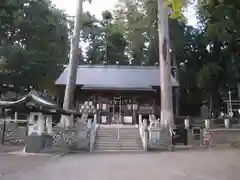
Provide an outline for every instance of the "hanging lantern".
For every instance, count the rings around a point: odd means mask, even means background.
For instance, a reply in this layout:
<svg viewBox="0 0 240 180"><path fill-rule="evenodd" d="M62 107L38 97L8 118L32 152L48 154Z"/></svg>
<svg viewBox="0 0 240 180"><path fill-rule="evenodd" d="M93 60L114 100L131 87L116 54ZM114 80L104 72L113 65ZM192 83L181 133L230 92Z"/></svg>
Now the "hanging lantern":
<svg viewBox="0 0 240 180"><path fill-rule="evenodd" d="M99 103L97 103L97 109L100 110L101 108L101 104Z"/></svg>
<svg viewBox="0 0 240 180"><path fill-rule="evenodd" d="M138 109L138 105L137 104L133 104L133 109L136 110Z"/></svg>

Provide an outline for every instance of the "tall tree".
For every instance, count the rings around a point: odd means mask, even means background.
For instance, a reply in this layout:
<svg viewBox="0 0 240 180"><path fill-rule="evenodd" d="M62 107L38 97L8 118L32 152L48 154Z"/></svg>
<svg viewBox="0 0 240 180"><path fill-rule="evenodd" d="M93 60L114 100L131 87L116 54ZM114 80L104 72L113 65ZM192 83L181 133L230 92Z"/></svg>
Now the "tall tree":
<svg viewBox="0 0 240 180"><path fill-rule="evenodd" d="M0 57L5 60L3 66L4 71L1 71L0 76L4 86L3 90L13 89L14 91L21 92L32 87L39 90L47 89L49 83L45 83L46 81L54 83L61 70L62 65L65 64L68 56L69 43L68 38L68 30L67 23L68 23L66 15L51 5L50 1L40 1L24 0L20 1L14 0L12 1L5 1L1 2L0 11Z"/></svg>
<svg viewBox="0 0 240 180"><path fill-rule="evenodd" d="M117 64L128 64L128 60L125 54L126 42L125 38L124 37L124 29L121 23L113 18L111 12L105 10L102 14L102 20L93 19L91 18L87 20L85 26L83 27L85 40L89 45L87 49L87 52L86 63L95 64L108 64L112 65Z"/></svg>
<svg viewBox="0 0 240 180"><path fill-rule="evenodd" d="M232 90L238 89L236 93L232 94L239 96L240 92L240 84L239 86L240 78L239 74L240 70L239 52L238 48L240 44L238 40L240 36L239 32L240 28L237 22L240 20L239 13L240 4L238 1L228 0L221 1L217 0L203 0L199 5L198 14L203 27L207 47L209 55L202 67L201 71L199 73L199 80L202 80L200 84L204 91L208 93L212 103L213 109L219 109L219 99L223 94L227 95L227 91Z"/></svg>
<svg viewBox="0 0 240 180"><path fill-rule="evenodd" d="M64 97L63 108L67 110L72 109L73 107L74 92L76 84L77 72L77 61L79 50L81 54L81 50L79 47L80 38L81 22L82 24L81 20L83 9L83 4L84 0L78 0L77 2L76 9L76 13L74 26L73 37L72 35L71 46L70 55L68 69L68 75L67 80ZM69 118L66 117L68 116L62 116L61 119L60 125L64 127L66 126L67 128L73 125L73 119Z"/></svg>

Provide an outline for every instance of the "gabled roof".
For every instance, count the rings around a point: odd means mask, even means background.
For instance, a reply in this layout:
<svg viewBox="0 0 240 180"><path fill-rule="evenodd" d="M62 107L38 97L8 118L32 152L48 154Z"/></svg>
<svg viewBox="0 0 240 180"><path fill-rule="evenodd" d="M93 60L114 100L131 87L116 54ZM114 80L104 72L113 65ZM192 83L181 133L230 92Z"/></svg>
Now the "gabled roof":
<svg viewBox="0 0 240 180"><path fill-rule="evenodd" d="M36 109L34 110L39 110L39 112L59 113L62 114L69 115L73 114L77 114L79 113L68 111L67 111L57 106L57 105L52 99L45 95L41 93L34 91L33 91L28 94L24 96L20 99L15 101L12 101L0 100L0 108L10 108L21 109L21 107L32 108Z"/></svg>
<svg viewBox="0 0 240 180"><path fill-rule="evenodd" d="M143 90L152 89L152 87L160 87L160 74L159 67L141 66L129 66L107 65L82 65L78 67L77 72L77 76L76 85L80 85L84 89L126 89L133 90L131 89L139 90ZM66 85L68 72L68 68L66 68L57 80L55 85ZM173 87L179 86L177 81L171 76L171 82Z"/></svg>

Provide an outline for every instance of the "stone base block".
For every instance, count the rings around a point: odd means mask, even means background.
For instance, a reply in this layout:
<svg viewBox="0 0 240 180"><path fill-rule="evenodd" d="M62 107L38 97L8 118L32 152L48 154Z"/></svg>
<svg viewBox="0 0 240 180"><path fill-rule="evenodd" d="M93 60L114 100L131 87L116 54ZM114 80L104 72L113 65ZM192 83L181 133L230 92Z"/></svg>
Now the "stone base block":
<svg viewBox="0 0 240 180"><path fill-rule="evenodd" d="M45 146L45 145L44 141L45 143L45 141L43 136L30 136L26 137L26 139L25 152L30 153L40 153L42 149L43 150Z"/></svg>

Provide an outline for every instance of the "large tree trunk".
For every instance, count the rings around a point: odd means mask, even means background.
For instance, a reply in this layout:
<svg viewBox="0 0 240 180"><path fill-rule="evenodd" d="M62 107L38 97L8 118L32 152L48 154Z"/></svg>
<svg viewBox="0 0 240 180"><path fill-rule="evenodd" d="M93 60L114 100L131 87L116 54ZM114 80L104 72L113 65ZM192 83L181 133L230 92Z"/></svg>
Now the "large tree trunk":
<svg viewBox="0 0 240 180"><path fill-rule="evenodd" d="M174 123L173 118L173 108L172 95L171 74L171 64L169 46L169 39L168 18L168 8L165 3L165 0L158 0L158 6L159 34L159 47L160 67L160 75L161 95L161 127L165 128L170 128L173 124Z"/></svg>
<svg viewBox="0 0 240 180"><path fill-rule="evenodd" d="M175 113L176 116L179 116L179 107L180 91L180 85L179 70L179 66L178 66L175 53L173 53L172 56L173 56L174 70L174 76L176 80L179 84L179 87L175 88L175 92L174 90L175 96L175 107L176 105L175 110L176 110Z"/></svg>
<svg viewBox="0 0 240 180"><path fill-rule="evenodd" d="M237 89L238 99L240 99L240 83L237 83Z"/></svg>
<svg viewBox="0 0 240 180"><path fill-rule="evenodd" d="M64 100L63 105L63 109L68 110L72 108L73 104L74 90L75 90L77 71L77 54L79 53L80 49L79 45L80 35L81 25L81 21L80 21L83 9L83 1L85 0L78 0L75 20L74 27L74 31L71 44L71 48L69 64L68 69L68 77L65 92ZM65 116L62 116L61 119L60 126L64 127L68 127L72 125L72 118L69 118Z"/></svg>

